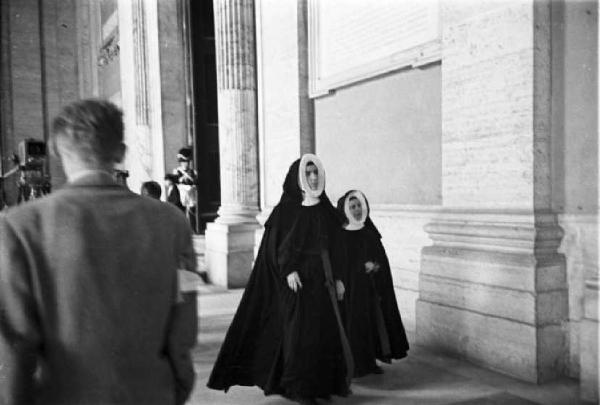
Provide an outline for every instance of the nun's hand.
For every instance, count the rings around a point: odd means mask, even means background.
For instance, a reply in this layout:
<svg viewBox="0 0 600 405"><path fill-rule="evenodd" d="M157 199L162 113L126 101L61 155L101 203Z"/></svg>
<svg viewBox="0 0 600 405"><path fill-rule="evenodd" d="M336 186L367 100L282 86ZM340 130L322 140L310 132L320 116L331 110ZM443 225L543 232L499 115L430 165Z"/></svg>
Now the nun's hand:
<svg viewBox="0 0 600 405"><path fill-rule="evenodd" d="M287 275L287 281L289 288L293 291L297 293L298 289L302 288L302 284L299 277L298 272L295 271Z"/></svg>
<svg viewBox="0 0 600 405"><path fill-rule="evenodd" d="M336 288L337 297L338 301L339 301L343 300L345 292L345 288L343 282L340 280L336 280L336 284L335 282Z"/></svg>
<svg viewBox="0 0 600 405"><path fill-rule="evenodd" d="M376 271L376 264L371 261L367 261L365 264L366 274L370 273L374 271Z"/></svg>

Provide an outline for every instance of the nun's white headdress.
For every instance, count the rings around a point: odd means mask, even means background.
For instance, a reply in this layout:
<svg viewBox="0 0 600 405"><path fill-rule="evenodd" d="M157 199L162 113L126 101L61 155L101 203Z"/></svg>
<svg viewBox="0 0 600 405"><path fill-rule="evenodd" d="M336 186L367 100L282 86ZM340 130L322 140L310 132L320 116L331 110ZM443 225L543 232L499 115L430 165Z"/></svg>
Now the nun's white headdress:
<svg viewBox="0 0 600 405"><path fill-rule="evenodd" d="M321 161L315 154L304 154L300 161L298 172L298 181L300 188L303 192L304 198L302 204L308 206L317 204L320 200L319 198L324 191L325 183L325 172ZM318 185L316 190L312 190L308 184L308 181L306 175L306 167L309 163L313 163L317 167L318 173Z"/></svg>
<svg viewBox="0 0 600 405"><path fill-rule="evenodd" d="M346 217L349 223L343 227L347 230L358 230L363 228L369 213L368 211L368 207L365 196L361 191L356 190L349 193L346 197L344 203L344 212ZM361 205L362 211L361 218L357 220L351 213L349 205L352 198L357 198Z"/></svg>

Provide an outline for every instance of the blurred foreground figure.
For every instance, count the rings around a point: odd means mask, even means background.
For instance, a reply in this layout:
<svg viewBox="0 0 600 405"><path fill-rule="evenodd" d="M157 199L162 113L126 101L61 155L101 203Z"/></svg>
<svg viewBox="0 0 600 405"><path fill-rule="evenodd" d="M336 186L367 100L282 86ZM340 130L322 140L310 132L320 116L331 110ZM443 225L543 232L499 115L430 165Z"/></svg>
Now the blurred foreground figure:
<svg viewBox="0 0 600 405"><path fill-rule="evenodd" d="M68 181L65 187L48 196L10 210L0 220L0 404L76 404L99 405L122 404L181 404L187 399L193 386L194 374L189 350L195 343L195 314L181 309L181 299L178 291L177 270L183 266L194 272L195 263L190 230L185 217L176 207L134 194L114 181L111 170L124 156L122 112L110 102L98 100L86 100L67 105L53 121L51 145L55 154L61 159Z"/></svg>

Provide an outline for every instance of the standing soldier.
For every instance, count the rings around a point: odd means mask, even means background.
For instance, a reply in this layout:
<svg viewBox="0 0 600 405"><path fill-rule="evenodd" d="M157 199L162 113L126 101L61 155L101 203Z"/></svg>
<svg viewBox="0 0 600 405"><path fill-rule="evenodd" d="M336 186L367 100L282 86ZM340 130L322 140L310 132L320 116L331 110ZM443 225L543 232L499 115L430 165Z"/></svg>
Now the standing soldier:
<svg viewBox="0 0 600 405"><path fill-rule="evenodd" d="M180 149L177 157L179 165L173 172L177 177L177 182L180 195L181 203L185 210L186 215L191 226L194 232L198 233L196 217L196 210L198 198L197 191L198 176L196 171L191 167L192 155L192 150L188 146Z"/></svg>

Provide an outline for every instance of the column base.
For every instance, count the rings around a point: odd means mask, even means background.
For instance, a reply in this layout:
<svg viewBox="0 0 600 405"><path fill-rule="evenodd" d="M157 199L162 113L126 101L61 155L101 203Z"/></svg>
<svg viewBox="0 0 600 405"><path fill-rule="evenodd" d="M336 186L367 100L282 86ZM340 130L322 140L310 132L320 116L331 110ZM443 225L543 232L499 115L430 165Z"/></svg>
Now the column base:
<svg viewBox="0 0 600 405"><path fill-rule="evenodd" d="M565 357L567 353L566 336L562 323L567 320L568 302L564 256L555 252L563 233L551 216L534 219L533 214L485 214L475 213L447 214L426 227L435 245L423 248L421 256L420 290L416 310L416 338L418 343L433 349L461 356L475 363L529 382L539 383L553 379L564 374Z"/></svg>
<svg viewBox="0 0 600 405"><path fill-rule="evenodd" d="M253 205L233 204L222 204L218 211L218 217L215 221L216 223L227 224L238 224L247 223L256 224L256 216L260 213L257 207Z"/></svg>
<svg viewBox="0 0 600 405"><path fill-rule="evenodd" d="M599 344L599 331L600 325L598 315L598 292L599 288L598 279L587 281L584 298L584 317L581 322L580 337L580 391L582 399L596 403L599 401L600 381L599 371L598 369L600 364L598 348Z"/></svg>
<svg viewBox="0 0 600 405"><path fill-rule="evenodd" d="M251 273L254 259L254 239L255 231L259 225L257 223L229 224L216 222L207 224L206 234L206 262L209 282L215 285L227 288L241 288L245 287Z"/></svg>

